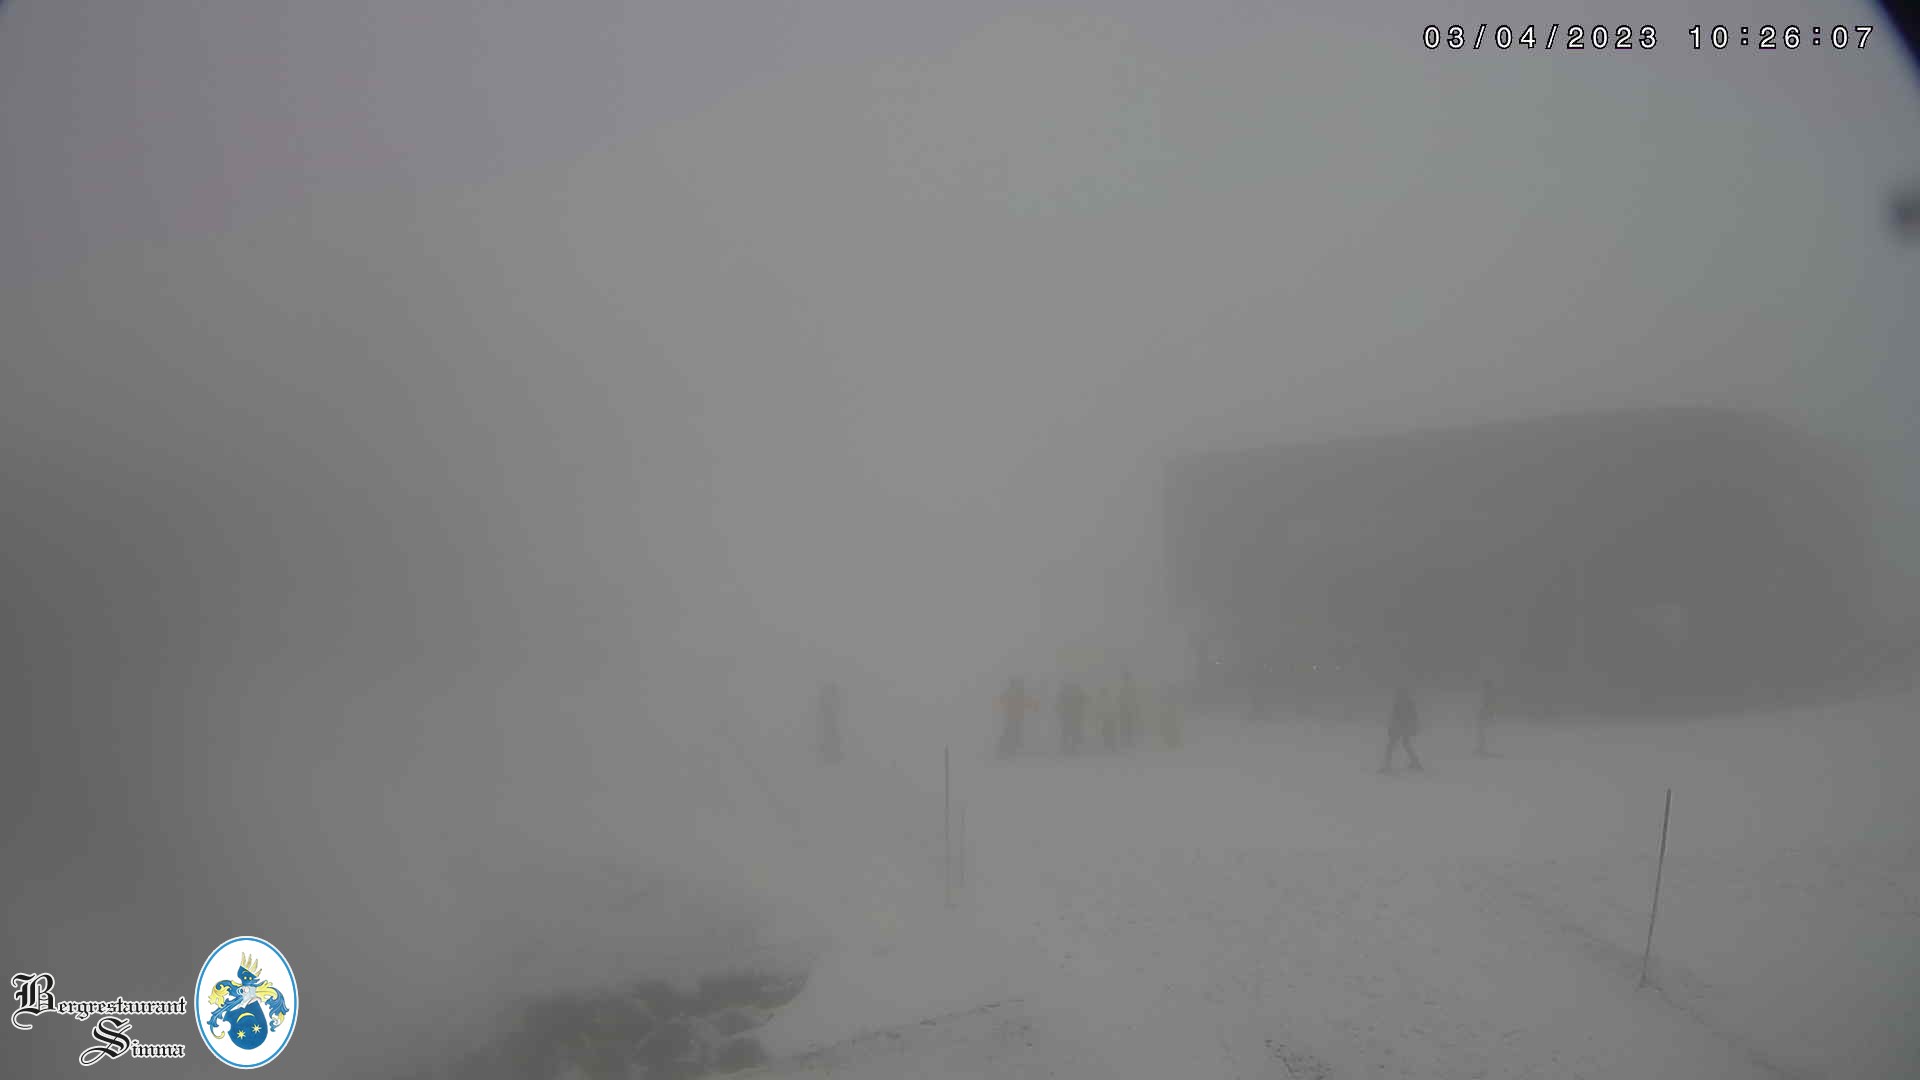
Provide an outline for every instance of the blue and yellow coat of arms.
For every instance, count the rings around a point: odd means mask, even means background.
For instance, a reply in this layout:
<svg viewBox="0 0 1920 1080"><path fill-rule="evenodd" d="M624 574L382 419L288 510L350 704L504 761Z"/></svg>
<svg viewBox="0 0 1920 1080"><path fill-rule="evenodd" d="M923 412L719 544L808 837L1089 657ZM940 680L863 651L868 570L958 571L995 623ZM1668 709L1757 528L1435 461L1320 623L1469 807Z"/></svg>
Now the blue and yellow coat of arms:
<svg viewBox="0 0 1920 1080"><path fill-rule="evenodd" d="M205 1024L214 1039L231 1038L232 1044L241 1049L250 1050L260 1046L272 1032L279 1030L291 1015L283 995L260 975L262 967L259 961L243 953L234 980L223 979L216 983L206 1001L213 1009Z"/></svg>

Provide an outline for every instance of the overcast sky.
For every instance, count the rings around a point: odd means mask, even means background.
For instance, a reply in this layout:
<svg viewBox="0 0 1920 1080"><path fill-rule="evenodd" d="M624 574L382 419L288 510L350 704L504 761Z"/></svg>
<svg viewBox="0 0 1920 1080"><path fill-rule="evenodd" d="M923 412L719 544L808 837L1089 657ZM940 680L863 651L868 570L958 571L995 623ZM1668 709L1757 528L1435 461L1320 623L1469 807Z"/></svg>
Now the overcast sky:
<svg viewBox="0 0 1920 1080"><path fill-rule="evenodd" d="M1052 5L267 4L238 0L160 6L23 0L0 23L0 261L12 357L28 370L36 423L125 425L133 396L218 396L282 438L304 424L314 454L356 431L386 460L458 475L510 555L553 544L564 576L635 589L678 587L723 636L744 619L842 654L871 653L913 625L923 657L957 650L996 665L996 638L1033 626L1040 658L1065 628L1035 610L1110 604L1117 587L1100 563L1125 555L1159 458L1177 447L1636 401L1719 401L1781 409L1818 428L1888 441L1914 416L1914 260L1886 231L1886 192L1920 170L1920 98L1890 27L1860 53L1693 52L1684 13L1665 14L1654 54L1429 53L1420 44L1430 5L1357 17L1345 6L1103 4L1098 14ZM1809 9L1763 4L1750 18L1806 21ZM1864 4L1825 19L1876 22ZM1696 17L1748 18L1720 3Z"/></svg>

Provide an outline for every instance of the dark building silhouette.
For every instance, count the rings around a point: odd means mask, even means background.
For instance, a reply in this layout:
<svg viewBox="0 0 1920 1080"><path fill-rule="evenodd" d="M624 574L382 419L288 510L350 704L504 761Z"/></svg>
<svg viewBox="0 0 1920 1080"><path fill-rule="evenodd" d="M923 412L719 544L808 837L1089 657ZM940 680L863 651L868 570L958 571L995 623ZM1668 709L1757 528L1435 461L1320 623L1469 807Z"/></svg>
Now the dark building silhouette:
<svg viewBox="0 0 1920 1080"><path fill-rule="evenodd" d="M1477 685L1488 661L1499 663L1518 700L1539 706L1670 707L1804 691L1834 677L1839 651L1872 632L1866 488L1850 460L1775 419L1721 409L1665 408L1562 415L1469 427L1190 455L1170 463L1166 499L1174 602L1187 625L1204 628L1205 669L1229 681L1261 666L1285 693L1334 668L1380 682L1405 677L1462 688Z"/></svg>

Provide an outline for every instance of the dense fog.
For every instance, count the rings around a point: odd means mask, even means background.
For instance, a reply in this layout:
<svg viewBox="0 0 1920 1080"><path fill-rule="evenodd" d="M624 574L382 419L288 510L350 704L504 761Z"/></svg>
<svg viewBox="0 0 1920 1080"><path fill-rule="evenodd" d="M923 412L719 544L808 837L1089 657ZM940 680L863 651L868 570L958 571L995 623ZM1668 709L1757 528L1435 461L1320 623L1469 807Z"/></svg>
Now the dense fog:
<svg viewBox="0 0 1920 1080"><path fill-rule="evenodd" d="M1166 552L1169 463L1186 454L1641 406L1716 406L1782 420L1855 469L1862 638L1895 640L1920 606L1920 367L1913 363L1920 257L1892 226L1888 201L1920 175L1914 66L1877 7L1775 4L1663 8L1658 49L1611 56L1423 49L1419 30L1479 13L1215 4L458 4L10 1L0 7L0 569L12 734L4 757L6 962L79 996L173 998L221 940L258 933L287 953L305 1004L277 1070L297 1076L395 1075L495 1027L501 1010L544 992L747 968L806 971L871 924L845 850L941 893L937 867L821 820L943 844L943 752L971 786L982 845L995 823L990 761L1009 677L1032 677L1042 719L1062 681L1127 674L1168 699L1189 693L1194 754L1242 729L1233 680L1205 699ZM1695 52L1685 30L1695 21L1878 24L1858 53ZM64 1075L86 1040L57 1017L0 1038L8 1075ZM1370 771L1398 668L1341 685L1360 772ZM816 693L842 685L849 781L816 768ZM187 1041L187 1061L128 1066L198 1076L216 1067L182 1021L138 1020L150 1041ZM1122 826L1027 793L1046 829L1079 819L1100 852ZM1473 828L1481 802L1393 811ZM1351 821L1298 846L1364 848ZM1819 820L1825 801L1786 794L1773 804ZM1810 687L1794 707L1842 707L1846 696ZM1571 4L1560 21L1619 17L1602 5ZM1880 765L1833 751L1871 789ZM1479 855L1530 839L1493 828ZM1002 888L1044 880L1004 868Z"/></svg>

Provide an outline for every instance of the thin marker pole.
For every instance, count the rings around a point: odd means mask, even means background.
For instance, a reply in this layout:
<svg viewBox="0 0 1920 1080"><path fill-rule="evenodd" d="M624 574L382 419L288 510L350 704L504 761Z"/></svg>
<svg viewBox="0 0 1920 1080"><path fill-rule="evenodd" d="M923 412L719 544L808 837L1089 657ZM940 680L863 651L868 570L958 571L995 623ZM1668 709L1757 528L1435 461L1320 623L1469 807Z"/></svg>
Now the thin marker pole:
<svg viewBox="0 0 1920 1080"><path fill-rule="evenodd" d="M956 809L955 816L956 846L956 885L965 890L968 870L968 852L964 816L965 804L961 803Z"/></svg>
<svg viewBox="0 0 1920 1080"><path fill-rule="evenodd" d="M943 748L943 802L945 902L947 907L952 907L952 825L950 771L950 748Z"/></svg>
<svg viewBox="0 0 1920 1080"><path fill-rule="evenodd" d="M1655 921L1657 917L1658 900L1663 869L1671 807L1671 787L1666 794L1660 851L1656 871L1656 879L1649 921L1649 927L1640 978L1640 986L1645 987L1647 980L1647 974Z"/></svg>

